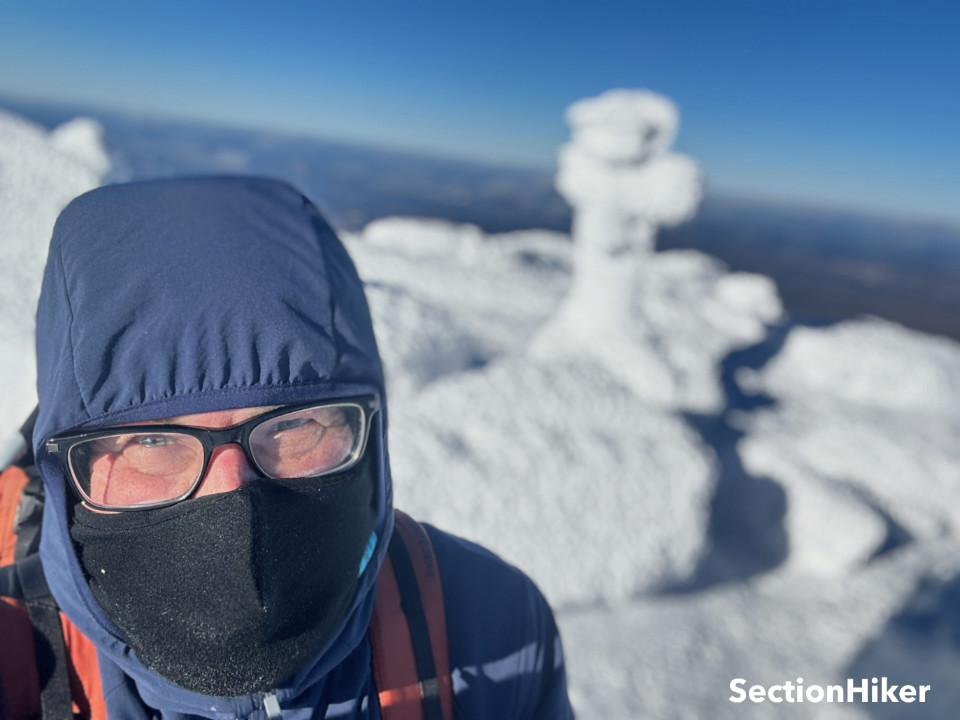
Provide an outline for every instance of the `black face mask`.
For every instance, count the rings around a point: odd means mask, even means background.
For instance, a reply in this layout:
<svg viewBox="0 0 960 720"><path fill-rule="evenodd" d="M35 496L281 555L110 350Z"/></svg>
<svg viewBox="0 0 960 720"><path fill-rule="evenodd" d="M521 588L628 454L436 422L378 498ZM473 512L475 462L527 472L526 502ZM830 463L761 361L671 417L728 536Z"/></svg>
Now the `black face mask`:
<svg viewBox="0 0 960 720"><path fill-rule="evenodd" d="M234 491L190 500L163 509L112 514L96 513L82 506L76 508L71 534L95 599L124 635L125 640L145 665L179 686L203 694L226 697L273 689L291 677L322 650L341 624L352 603L362 565L366 562L376 518L376 462L378 445L372 436L363 460L349 471L317 479L253 481Z"/></svg>

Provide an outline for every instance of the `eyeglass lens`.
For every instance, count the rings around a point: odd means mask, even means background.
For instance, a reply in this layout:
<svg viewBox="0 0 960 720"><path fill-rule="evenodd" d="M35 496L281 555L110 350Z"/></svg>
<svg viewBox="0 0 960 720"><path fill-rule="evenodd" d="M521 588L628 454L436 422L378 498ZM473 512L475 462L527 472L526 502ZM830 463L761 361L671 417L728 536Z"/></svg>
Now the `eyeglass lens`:
<svg viewBox="0 0 960 720"><path fill-rule="evenodd" d="M86 498L102 507L133 507L158 503L183 497L190 493L203 470L205 454L203 443L191 434L176 431L148 432L130 431L80 441L69 450L69 463L71 471ZM356 404L343 404L306 408L268 418L251 430L248 443L250 455L263 472L271 478L312 477L337 471L355 460L363 439L364 411Z"/></svg>

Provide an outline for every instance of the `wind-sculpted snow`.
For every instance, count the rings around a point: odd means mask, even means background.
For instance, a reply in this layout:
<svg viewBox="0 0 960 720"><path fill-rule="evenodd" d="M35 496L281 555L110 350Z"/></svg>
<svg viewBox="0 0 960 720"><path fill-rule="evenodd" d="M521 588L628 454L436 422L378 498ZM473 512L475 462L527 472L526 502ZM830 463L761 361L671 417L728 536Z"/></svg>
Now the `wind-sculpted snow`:
<svg viewBox="0 0 960 720"><path fill-rule="evenodd" d="M2 330L0 334L0 356L4 368L0 375L0 464L9 459L18 428L35 404L34 316L50 235L58 213L73 197L97 186L110 164L101 141L99 126L92 120L80 118L60 126L50 133L28 121L0 111L0 271L3 275L0 285L0 308L2 312Z"/></svg>

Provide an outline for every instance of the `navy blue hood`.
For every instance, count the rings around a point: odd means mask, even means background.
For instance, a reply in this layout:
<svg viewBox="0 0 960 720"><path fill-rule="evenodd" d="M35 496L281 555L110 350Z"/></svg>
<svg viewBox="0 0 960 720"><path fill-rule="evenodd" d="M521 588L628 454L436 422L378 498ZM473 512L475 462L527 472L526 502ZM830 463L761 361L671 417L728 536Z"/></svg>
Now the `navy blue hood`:
<svg viewBox="0 0 960 720"><path fill-rule="evenodd" d="M38 415L33 445L47 492L40 554L52 592L65 613L99 648L104 677L131 677L141 698L169 714L187 713L211 717L245 715L257 706L257 698L211 699L177 688L142 665L95 602L78 563L68 532L69 507L76 501L57 462L42 449L45 439L68 431L241 407L284 404L374 392L385 402L383 376L362 284L346 251L314 206L298 192L282 182L253 178L204 178L146 182L103 187L77 198L63 211L54 229L37 313ZM392 495L386 449L386 412L379 413L382 438L376 551L361 580L352 610L328 648L277 695L294 697L315 685L362 641L369 621L375 580L392 530Z"/></svg>

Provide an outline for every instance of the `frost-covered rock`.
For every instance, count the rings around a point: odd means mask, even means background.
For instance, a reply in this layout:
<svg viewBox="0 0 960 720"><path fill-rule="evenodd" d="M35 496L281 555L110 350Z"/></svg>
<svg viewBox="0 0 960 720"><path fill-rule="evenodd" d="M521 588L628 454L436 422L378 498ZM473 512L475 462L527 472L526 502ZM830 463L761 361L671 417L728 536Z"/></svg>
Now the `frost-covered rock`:
<svg viewBox="0 0 960 720"><path fill-rule="evenodd" d="M843 322L827 330L799 327L792 330L784 349L762 374L762 388L784 400L799 401L811 398L829 399L869 408L927 415L960 415L960 344L948 338L927 335L878 318L865 318Z"/></svg>
<svg viewBox="0 0 960 720"><path fill-rule="evenodd" d="M473 227L410 219L389 219L370 224L361 235L347 237L348 247L365 279L387 377L391 419L391 456L397 504L419 517L483 542L531 574L553 602L565 606L622 600L687 577L703 552L704 526L715 476L712 458L686 424L630 393L603 365L593 362L533 362L518 350L551 313L570 286L570 239L553 233L529 231L487 237ZM724 302L736 303L737 292L727 292Z"/></svg>
<svg viewBox="0 0 960 720"><path fill-rule="evenodd" d="M103 140L104 131L102 126L96 121L90 118L79 117L64 123L53 129L49 135L49 141L51 146L65 155L72 158L100 178L104 177L110 169L110 159L106 151Z"/></svg>

